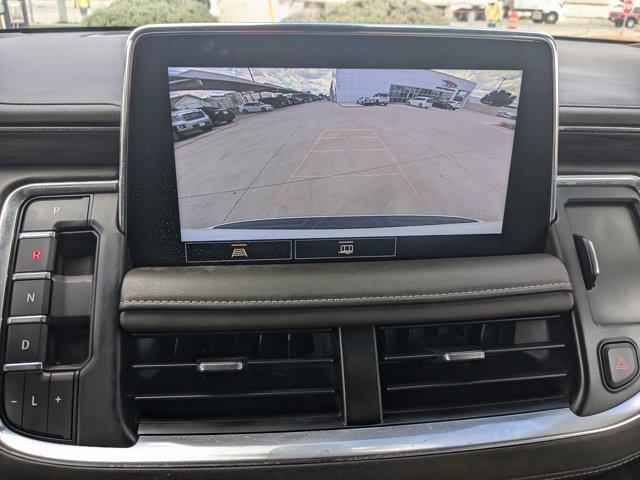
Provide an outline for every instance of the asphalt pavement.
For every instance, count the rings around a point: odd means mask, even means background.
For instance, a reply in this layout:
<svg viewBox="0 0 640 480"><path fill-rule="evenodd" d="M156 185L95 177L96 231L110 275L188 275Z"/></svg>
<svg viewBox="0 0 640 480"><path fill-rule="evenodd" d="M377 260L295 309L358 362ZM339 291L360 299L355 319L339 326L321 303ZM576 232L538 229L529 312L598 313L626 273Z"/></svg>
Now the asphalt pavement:
<svg viewBox="0 0 640 480"><path fill-rule="evenodd" d="M254 219L306 216L392 214L426 214L462 216L483 220L501 220L503 213L514 130L504 127L510 121L497 117L465 110L450 111L433 108L421 109L404 105L374 106L341 106L324 100L261 113L239 115L233 124L216 127L211 131L176 144L176 165L182 228L205 228L229 222Z"/></svg>

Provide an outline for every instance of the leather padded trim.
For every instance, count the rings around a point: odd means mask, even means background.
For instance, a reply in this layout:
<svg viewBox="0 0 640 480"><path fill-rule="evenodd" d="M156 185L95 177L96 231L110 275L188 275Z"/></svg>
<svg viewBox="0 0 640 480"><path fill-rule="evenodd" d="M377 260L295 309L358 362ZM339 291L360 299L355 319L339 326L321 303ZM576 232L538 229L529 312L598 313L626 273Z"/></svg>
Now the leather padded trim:
<svg viewBox="0 0 640 480"><path fill-rule="evenodd" d="M215 266L211 267L166 267L133 269L124 278L121 293L121 322L124 328L131 331L184 328L195 329L238 327L238 315L242 316L243 328L286 326L302 322L306 325L391 323L413 321L553 314L570 310L573 305L572 289L566 269L558 258L544 254L510 256L356 263Z"/></svg>
<svg viewBox="0 0 640 480"><path fill-rule="evenodd" d="M491 294L498 296L508 293L536 292L542 290L547 290L556 288L560 289L565 287L569 289L572 285L568 282L552 283L534 285L529 285L478 290L404 295L387 295L352 297L318 298L266 300L137 300L122 300L120 305L126 308L129 304L133 306L149 305L153 306L178 305L190 306L194 305L219 306L269 306L273 305L284 306L294 306L298 304L314 304L353 303L360 302L365 303L399 301L416 302L424 300L449 299L472 296L480 296Z"/></svg>
<svg viewBox="0 0 640 480"><path fill-rule="evenodd" d="M548 315L570 310L573 305L573 295L569 292L547 292L535 294L498 298L488 298L465 301L446 302L426 304L411 304L387 306L334 307L328 308L248 310L217 311L190 310L177 311L159 310L129 310L121 313L120 322L123 329L132 332L159 332L225 330L273 328L316 327L395 324L408 323L437 322Z"/></svg>

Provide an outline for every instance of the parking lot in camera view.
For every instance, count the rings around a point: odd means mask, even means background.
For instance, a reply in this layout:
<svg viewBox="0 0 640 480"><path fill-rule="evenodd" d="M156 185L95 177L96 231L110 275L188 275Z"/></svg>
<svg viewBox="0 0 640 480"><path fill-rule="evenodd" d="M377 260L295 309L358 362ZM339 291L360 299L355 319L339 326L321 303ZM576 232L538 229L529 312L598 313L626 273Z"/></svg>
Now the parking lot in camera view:
<svg viewBox="0 0 640 480"><path fill-rule="evenodd" d="M261 113L240 114L233 123L176 143L175 155L182 228L206 228L230 222L268 218L319 216L404 214L463 216L481 220L502 220L514 134L511 120L463 109L452 111L435 108L422 109L400 104L384 106L345 106L322 100Z"/></svg>

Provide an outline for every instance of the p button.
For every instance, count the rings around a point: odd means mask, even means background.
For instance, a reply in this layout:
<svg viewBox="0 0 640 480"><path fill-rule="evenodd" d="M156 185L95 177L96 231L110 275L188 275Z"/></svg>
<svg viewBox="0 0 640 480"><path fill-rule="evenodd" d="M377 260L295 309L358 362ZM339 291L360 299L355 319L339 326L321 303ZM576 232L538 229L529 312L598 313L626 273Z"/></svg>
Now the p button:
<svg viewBox="0 0 640 480"><path fill-rule="evenodd" d="M68 228L72 228L85 227L87 223L89 206L89 197L78 197L74 198L55 198L31 201L27 206L22 227L22 231L47 231Z"/></svg>

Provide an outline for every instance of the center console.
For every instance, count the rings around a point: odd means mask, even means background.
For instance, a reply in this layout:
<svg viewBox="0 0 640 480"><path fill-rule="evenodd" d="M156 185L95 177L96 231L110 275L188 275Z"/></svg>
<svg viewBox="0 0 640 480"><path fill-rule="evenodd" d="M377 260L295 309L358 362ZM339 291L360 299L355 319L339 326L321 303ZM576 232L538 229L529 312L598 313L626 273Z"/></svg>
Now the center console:
<svg viewBox="0 0 640 480"><path fill-rule="evenodd" d="M304 473L325 478L367 469L375 479L403 471L406 478L418 478L426 469L462 479L472 465L485 478L591 471L634 456L640 403L638 387L636 272L640 179L628 176L556 176L557 95L555 47L547 36L513 32L386 27L278 26L145 27L132 33L129 42L122 125L121 175L118 182L35 183L17 188L5 201L0 218L2 413L0 448L33 461L86 468L160 469L215 467L226 479L243 472L261 478L297 478ZM611 436L625 440L615 453L601 447Z"/></svg>

